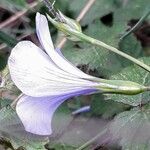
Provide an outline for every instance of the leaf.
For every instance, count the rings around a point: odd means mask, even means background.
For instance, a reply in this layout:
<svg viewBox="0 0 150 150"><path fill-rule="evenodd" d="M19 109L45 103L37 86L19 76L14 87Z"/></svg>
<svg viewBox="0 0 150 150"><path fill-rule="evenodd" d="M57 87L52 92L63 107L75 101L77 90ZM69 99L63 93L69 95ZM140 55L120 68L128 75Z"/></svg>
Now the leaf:
<svg viewBox="0 0 150 150"><path fill-rule="evenodd" d="M150 140L149 142L150 136L150 114L150 104L146 105L141 108L135 108L129 111L124 112L118 115L111 124L109 129L110 131L110 133L113 137L113 139L119 139L120 142L119 142L122 147L123 150L149 150L150 148Z"/></svg>
<svg viewBox="0 0 150 150"><path fill-rule="evenodd" d="M44 146L47 142L47 138L43 136L39 136L31 134L32 133L27 133L24 129L24 128L17 115L15 111L9 106L7 106L0 110L0 136L9 140L15 149L17 149L19 147L23 147L28 150L36 150L34 149L42 150L46 150Z"/></svg>
<svg viewBox="0 0 150 150"><path fill-rule="evenodd" d="M64 54L67 58L68 59L77 66L83 64L88 65L89 69L95 69L99 71L100 76L108 77L110 75L116 73L121 70L123 66L131 65L132 63L126 59L122 57L120 57L114 53L108 50L101 47L101 48L85 43L83 44L79 43L76 48L76 45L71 45L68 41L68 43L63 50ZM117 26L111 27L111 28L104 25L98 20L91 24L90 23L88 27L85 31L86 34L91 36L117 48L118 46L119 48L118 42L119 44L119 35L122 31L124 28L121 26L115 27ZM120 49L131 55L134 57L138 57L140 56L142 52L140 43L133 36L129 36L127 39L123 40L120 44ZM130 45L128 44L130 41Z"/></svg>
<svg viewBox="0 0 150 150"><path fill-rule="evenodd" d="M103 96L105 95L99 94L97 94L93 96L92 95L91 111L92 114L96 115L100 115L103 117L101 118L108 119L109 119L113 117L117 114L126 110L129 109L129 105L127 105L120 103L109 100L105 100L107 99Z"/></svg>
<svg viewBox="0 0 150 150"><path fill-rule="evenodd" d="M119 42L118 47L119 45L119 50L123 51L123 52L128 54L134 57L134 58L138 58L144 56L143 51L141 44L133 34L130 35L124 39L120 41L117 42ZM125 59L122 57L118 55L117 54L117 59L120 60L121 64L123 68L130 65L134 65L132 64L134 63L129 60Z"/></svg>
<svg viewBox="0 0 150 150"><path fill-rule="evenodd" d="M125 3L119 0L109 1L105 1L96 1L89 11L85 16L85 19L88 15L90 21L85 23L88 25L83 27L83 31L84 33L101 41L105 42L105 43L114 47L136 58L143 56L143 51L140 43L133 34L129 36L125 39L121 41L120 40L121 35L125 33L127 29L128 21L136 18L137 14L132 12L133 10L137 11L139 10L138 14L140 15L139 18L141 17L144 10L147 5L145 2L138 0L134 1L128 1ZM88 65L88 70L92 70L96 69L99 73L99 77L100 76L107 78L112 74L119 72L123 68L133 64L132 62L103 48L93 46L86 43L84 44L79 43L76 45L71 45L68 41L68 43L63 50L65 56L73 63L77 66L84 65ZM86 0L79 3L77 1L73 1L70 5L70 9L78 13L79 11L87 1ZM109 19L113 23L109 25L107 22ZM125 10L127 16L124 20L124 14ZM102 14L97 12L103 10ZM94 18L96 14L100 16L95 18ZM95 9L97 6L99 10ZM106 18L110 16L113 18ZM90 13L92 10L92 16ZM149 2L146 0L147 4ZM83 20L84 23L84 17ZM104 19L105 17L105 23ZM118 9L113 9L116 8Z"/></svg>
<svg viewBox="0 0 150 150"><path fill-rule="evenodd" d="M117 80L127 80L139 83L140 84L149 86L150 84L150 73L148 72L136 65L132 65L134 66L127 67L122 70L122 71L117 74L111 76L110 79ZM145 92L140 94L131 96L126 95L114 94L108 94L107 96L111 99L115 101L125 103L123 104L128 104L134 106L140 105L140 104L149 102L150 101L149 96L150 98L150 92ZM150 58L148 57L144 57L140 59L141 62L142 60L145 64L150 65Z"/></svg>
<svg viewBox="0 0 150 150"><path fill-rule="evenodd" d="M119 70L121 67L120 63L117 59L116 55L113 53L103 48L96 47L92 45L86 44L88 43L82 43L84 44L79 44L79 47L76 48L74 45L70 46L66 45L64 49L63 50L64 54L67 58L68 59L77 66L80 65L88 65L89 69L94 70L94 69L98 70L99 74L102 76L107 76L111 74L113 72L118 72L118 68ZM93 36L98 39L103 39L103 35L106 35L107 29L108 28L104 26L98 21L95 23L90 25L86 31L88 35Z"/></svg>
<svg viewBox="0 0 150 150"><path fill-rule="evenodd" d="M16 45L17 44L17 40L4 32L0 30L0 42L6 43L9 47L12 47Z"/></svg>

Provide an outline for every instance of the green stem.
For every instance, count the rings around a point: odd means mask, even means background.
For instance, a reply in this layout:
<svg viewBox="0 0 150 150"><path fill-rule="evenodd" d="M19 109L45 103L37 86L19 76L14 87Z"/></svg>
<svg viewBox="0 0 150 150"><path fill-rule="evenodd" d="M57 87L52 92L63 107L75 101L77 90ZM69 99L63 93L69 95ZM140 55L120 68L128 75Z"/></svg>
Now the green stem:
<svg viewBox="0 0 150 150"><path fill-rule="evenodd" d="M140 19L135 25L136 26L134 26L119 39L122 40L128 36L130 34L138 29L146 18L148 17L150 13L150 9L145 13L144 14Z"/></svg>
<svg viewBox="0 0 150 150"><path fill-rule="evenodd" d="M123 57L131 61L141 67L149 72L150 72L150 66L147 65L131 56L113 47L108 45L103 42L88 36L80 32L79 32L72 30L71 31L67 30L68 34L69 32L71 36L72 35L80 39L81 40L94 45L99 47L103 47Z"/></svg>
<svg viewBox="0 0 150 150"><path fill-rule="evenodd" d="M90 145L94 142L104 134L106 133L107 129L104 129L104 130L100 132L94 137L88 141L80 147L75 150L82 150L89 146Z"/></svg>
<svg viewBox="0 0 150 150"><path fill-rule="evenodd" d="M73 37L79 40L84 41L91 44L99 47L103 47L123 57L131 61L139 66L143 68L149 72L150 72L150 66L147 65L131 56L111 46L106 44L103 42L88 36L84 34L80 31L78 31L76 27L75 30L73 27L67 24L60 22L58 22L53 19L49 16L47 15L48 18L51 22L57 29L61 31L65 34Z"/></svg>

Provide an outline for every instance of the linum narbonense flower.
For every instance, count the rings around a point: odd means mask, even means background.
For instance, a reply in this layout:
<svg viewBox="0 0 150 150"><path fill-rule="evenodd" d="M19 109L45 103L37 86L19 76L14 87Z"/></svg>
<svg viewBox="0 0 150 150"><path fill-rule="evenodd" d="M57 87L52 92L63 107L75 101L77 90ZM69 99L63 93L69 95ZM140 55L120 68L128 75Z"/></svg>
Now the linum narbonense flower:
<svg viewBox="0 0 150 150"><path fill-rule="evenodd" d="M142 92L145 87L133 82L125 82L125 85L119 86L118 82L109 81L113 84L109 84L105 80L94 77L86 74L81 71L69 62L64 57L59 49L54 49L50 34L46 17L38 13L37 12L36 19L36 31L37 35L42 47L42 50L30 41L24 41L20 42L14 47L8 60L8 64L12 80L16 85L24 94L17 103L16 107L16 111L24 126L26 131L36 134L41 135L50 135L52 132L51 123L53 115L55 111L63 102L71 97L80 95L89 94L99 91L108 92L113 92L117 93L117 88L119 93L123 93L128 90L126 86L129 86L132 94L136 94Z"/></svg>

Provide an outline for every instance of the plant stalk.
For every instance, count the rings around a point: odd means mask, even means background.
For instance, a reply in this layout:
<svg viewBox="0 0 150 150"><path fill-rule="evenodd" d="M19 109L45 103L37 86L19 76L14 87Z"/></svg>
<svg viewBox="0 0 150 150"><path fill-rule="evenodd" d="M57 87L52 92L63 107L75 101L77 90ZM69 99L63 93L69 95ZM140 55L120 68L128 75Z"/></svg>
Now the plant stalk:
<svg viewBox="0 0 150 150"><path fill-rule="evenodd" d="M88 36L82 33L72 30L70 31L66 31L70 33L70 35L72 35L80 39L81 40L91 44L99 47L103 47L106 48L106 49L111 51L131 61L141 67L149 72L150 72L150 66L147 65L133 57L113 47L108 45L103 42Z"/></svg>

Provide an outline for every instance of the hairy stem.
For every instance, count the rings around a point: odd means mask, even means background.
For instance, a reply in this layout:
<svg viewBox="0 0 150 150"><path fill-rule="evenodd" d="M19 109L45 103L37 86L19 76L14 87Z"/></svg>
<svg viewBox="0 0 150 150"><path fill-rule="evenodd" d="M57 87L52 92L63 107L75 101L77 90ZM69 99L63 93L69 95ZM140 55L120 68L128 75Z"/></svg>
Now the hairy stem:
<svg viewBox="0 0 150 150"><path fill-rule="evenodd" d="M72 35L80 39L81 40L91 44L99 47L103 47L123 57L131 61L141 67L149 72L150 72L150 66L147 65L133 57L113 47L104 43L104 42L98 40L88 36L80 32L74 31L73 30L71 31L68 30L67 32L71 35Z"/></svg>

